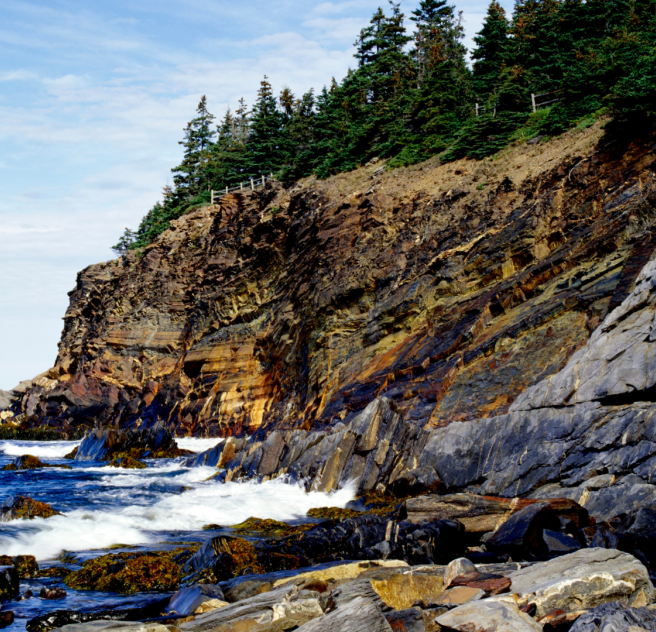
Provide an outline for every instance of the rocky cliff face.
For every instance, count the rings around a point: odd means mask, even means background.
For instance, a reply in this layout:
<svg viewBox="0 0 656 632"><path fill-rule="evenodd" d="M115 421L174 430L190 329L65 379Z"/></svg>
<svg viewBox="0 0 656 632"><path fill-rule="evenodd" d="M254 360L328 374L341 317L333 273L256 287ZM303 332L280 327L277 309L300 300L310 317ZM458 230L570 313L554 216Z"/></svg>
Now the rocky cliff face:
<svg viewBox="0 0 656 632"><path fill-rule="evenodd" d="M639 308L631 307L615 324L606 317L633 292L636 279L656 248L656 167L653 137L625 146L603 140L600 127L569 133L544 145L523 145L485 162L430 163L388 173L377 164L324 181L307 180L288 188L278 183L261 192L231 195L184 216L144 251L83 270L72 293L55 367L14 396L13 411L22 424L57 427L68 433L97 424L147 428L162 420L181 434L228 436L268 429L318 429L348 423L377 397L385 396L414 431L437 429L431 441L456 442L455 435L480 443L505 434L519 416L547 431L553 411L567 407L576 426L631 392L649 390L652 359L643 339L648 323L634 321ZM636 368L629 381L621 382L610 368L594 385L581 382L580 367L595 375L610 353ZM479 485L481 464L462 469L452 486ZM605 339L628 318L632 326L609 352ZM512 480L486 481L485 491L504 492ZM530 474L537 482L549 482L549 475ZM630 415L650 415L635 405ZM512 493L530 490L525 482Z"/></svg>

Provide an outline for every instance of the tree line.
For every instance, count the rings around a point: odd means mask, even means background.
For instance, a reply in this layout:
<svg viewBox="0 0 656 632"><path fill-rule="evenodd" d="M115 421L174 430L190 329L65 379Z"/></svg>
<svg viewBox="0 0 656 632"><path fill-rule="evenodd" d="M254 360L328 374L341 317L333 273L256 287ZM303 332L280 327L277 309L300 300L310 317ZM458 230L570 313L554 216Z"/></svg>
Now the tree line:
<svg viewBox="0 0 656 632"><path fill-rule="evenodd" d="M480 159L495 153L513 141L558 134L575 125L588 125L602 113L612 114L615 128L628 135L653 127L656 104L656 0L516 0L511 17L496 0L491 0L468 65L462 17L446 0L422 0L409 17L414 27L411 34L399 4L391 2L387 12L379 8L355 41L355 65L341 81L297 97L285 86L277 96L265 76L251 110L242 98L235 112L228 110L217 124L203 96L194 117L184 129L182 162L173 169L173 185L164 188L163 198L145 215L136 233L127 229L114 249L118 252L147 245L187 210L210 201L210 193L271 172L286 181L314 174L321 178L359 167L374 157L388 158L388 168L411 165L438 154L443 162L463 157ZM549 106L533 108L531 94L538 94Z"/></svg>

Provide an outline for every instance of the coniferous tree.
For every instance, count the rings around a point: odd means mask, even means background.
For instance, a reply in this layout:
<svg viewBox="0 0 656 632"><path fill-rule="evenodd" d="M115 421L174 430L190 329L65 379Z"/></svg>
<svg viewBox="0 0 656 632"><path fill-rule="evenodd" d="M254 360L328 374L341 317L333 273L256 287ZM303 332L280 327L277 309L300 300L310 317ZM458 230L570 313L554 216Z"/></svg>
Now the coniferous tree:
<svg viewBox="0 0 656 632"><path fill-rule="evenodd" d="M473 61L472 83L474 92L483 100L492 93L499 81L502 68L507 59L508 51L508 34L509 24L504 10L497 0L491 0L481 31L473 38L476 46L471 56Z"/></svg>
<svg viewBox="0 0 656 632"><path fill-rule="evenodd" d="M266 75L260 86L257 100L253 108L249 124L249 135L246 145L248 153L248 169L251 175L267 174L280 168L284 154L282 145L283 141L282 131L283 121L282 114L278 109L271 85Z"/></svg>
<svg viewBox="0 0 656 632"><path fill-rule="evenodd" d="M175 174L173 179L178 197L182 199L189 199L209 189L210 183L208 167L212 142L216 134L213 124L214 117L207 109L207 98L203 95L197 109L197 116L188 123L184 131L184 139L178 143L184 147L184 156L181 164L171 170Z"/></svg>

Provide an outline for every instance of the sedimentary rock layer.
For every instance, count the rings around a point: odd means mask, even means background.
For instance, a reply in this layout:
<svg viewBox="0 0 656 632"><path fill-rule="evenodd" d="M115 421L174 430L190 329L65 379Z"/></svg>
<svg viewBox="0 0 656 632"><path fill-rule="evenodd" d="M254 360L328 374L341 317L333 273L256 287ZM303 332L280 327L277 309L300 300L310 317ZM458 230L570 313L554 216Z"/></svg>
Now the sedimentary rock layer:
<svg viewBox="0 0 656 632"><path fill-rule="evenodd" d="M55 367L12 395L16 423L57 428L68 434L96 424L146 428L162 420L180 434L223 435L253 434L262 428L306 429L348 424L376 397L387 397L406 421L421 429L443 428L426 450L439 440L448 446L481 439L486 454L526 408L540 409L517 427L531 433L537 415L557 434L564 421L553 422L536 391L521 393L562 369L609 313L625 299L656 245L653 227L656 206L653 137L626 146L605 137L599 127L573 132L539 146L520 146L484 162L462 161L441 166L434 161L408 169L382 172L377 164L321 182L310 179L293 185L274 184L260 193L236 194L182 216L151 247L82 271L71 297ZM505 493L514 483L500 474L498 462L473 463L443 476L449 485L482 485ZM606 399L615 393L608 374L606 394L581 389L568 413L589 428L603 422ZM542 474L529 473L525 487L549 481L548 464ZM631 422L648 424L649 410L635 410ZM567 388L554 383L549 392L565 398Z"/></svg>

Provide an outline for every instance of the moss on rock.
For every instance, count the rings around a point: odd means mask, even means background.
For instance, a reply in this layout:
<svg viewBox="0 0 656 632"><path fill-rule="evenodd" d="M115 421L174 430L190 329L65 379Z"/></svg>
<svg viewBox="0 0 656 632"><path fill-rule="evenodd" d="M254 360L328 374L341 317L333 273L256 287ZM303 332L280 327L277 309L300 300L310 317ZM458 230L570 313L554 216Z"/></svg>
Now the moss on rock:
<svg viewBox="0 0 656 632"><path fill-rule="evenodd" d="M285 523L270 519L260 519L252 517L245 521L230 528L236 533L246 535L250 534L263 535L271 537L285 537L306 531L314 525L301 525L293 526Z"/></svg>
<svg viewBox="0 0 656 632"><path fill-rule="evenodd" d="M134 458L127 456L115 458L107 465L104 467L109 467L127 469L146 469L146 464Z"/></svg>
<svg viewBox="0 0 656 632"><path fill-rule="evenodd" d="M49 518L53 516L62 514L47 504L30 498L25 496L16 496L8 499L0 509L0 522L5 522L20 519Z"/></svg>

